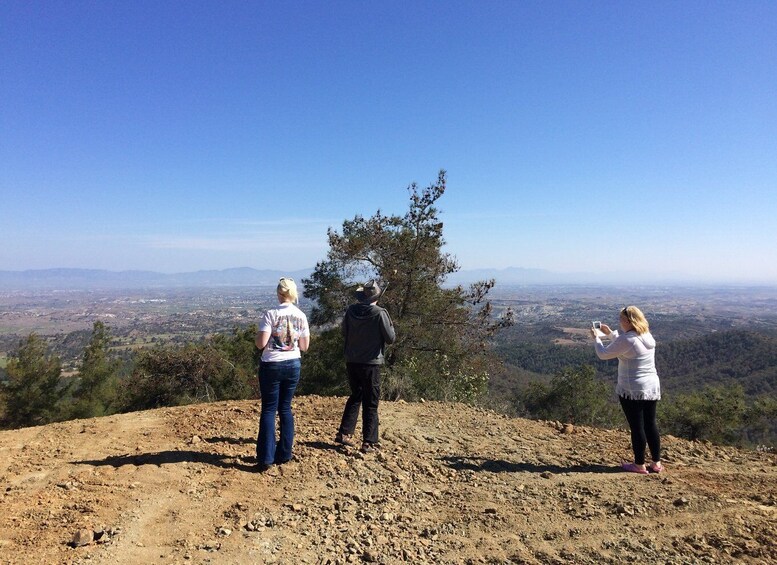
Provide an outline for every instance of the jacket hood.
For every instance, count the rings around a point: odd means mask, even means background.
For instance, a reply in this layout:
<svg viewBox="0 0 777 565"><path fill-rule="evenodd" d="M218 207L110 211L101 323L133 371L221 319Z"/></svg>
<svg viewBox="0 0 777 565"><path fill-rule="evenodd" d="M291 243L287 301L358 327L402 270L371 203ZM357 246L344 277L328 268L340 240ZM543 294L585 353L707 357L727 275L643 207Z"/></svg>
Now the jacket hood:
<svg viewBox="0 0 777 565"><path fill-rule="evenodd" d="M350 306L350 315L357 319L368 319L378 317L380 316L382 310L383 309L374 304L369 304L357 303Z"/></svg>
<svg viewBox="0 0 777 565"><path fill-rule="evenodd" d="M654 349L656 346L656 342L654 338L651 333L648 332L637 336L642 342L647 349Z"/></svg>

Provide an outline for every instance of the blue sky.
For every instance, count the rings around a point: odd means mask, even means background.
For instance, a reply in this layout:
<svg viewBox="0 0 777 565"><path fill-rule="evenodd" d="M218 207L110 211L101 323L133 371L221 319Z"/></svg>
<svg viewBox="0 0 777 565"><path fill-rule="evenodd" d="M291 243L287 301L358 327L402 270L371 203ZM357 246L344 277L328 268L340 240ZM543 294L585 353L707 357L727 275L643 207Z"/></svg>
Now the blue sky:
<svg viewBox="0 0 777 565"><path fill-rule="evenodd" d="M326 230L357 214L405 212L408 184L430 185L441 168L448 171L448 190L440 202L448 249L465 269L519 267L565 272L601 272L603 280L627 274L638 282L670 277L713 282L777 282L777 2L495 2L323 2L84 2L3 0L0 9L0 271L66 267L173 272L240 267L292 269L311 267L326 254Z"/></svg>

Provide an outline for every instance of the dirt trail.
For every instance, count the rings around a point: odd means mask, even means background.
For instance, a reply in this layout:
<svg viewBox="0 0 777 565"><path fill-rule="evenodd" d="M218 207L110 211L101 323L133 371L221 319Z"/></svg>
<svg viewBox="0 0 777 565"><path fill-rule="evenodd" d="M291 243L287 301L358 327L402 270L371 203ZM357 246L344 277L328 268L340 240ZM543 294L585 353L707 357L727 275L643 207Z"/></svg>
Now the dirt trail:
<svg viewBox="0 0 777 565"><path fill-rule="evenodd" d="M382 403L381 408L381 451L366 456L332 443L344 398L297 397L295 459L265 475L251 472L258 415L258 402L229 402L165 409L0 432L0 562L13 564L260 563L621 563L638 559L664 563L777 562L777 456L737 450L665 437L667 473L643 476L618 472L618 463L630 456L627 432L582 428L566 429L558 423L513 419L465 405L437 403ZM80 529L100 538L77 548L70 544Z"/></svg>

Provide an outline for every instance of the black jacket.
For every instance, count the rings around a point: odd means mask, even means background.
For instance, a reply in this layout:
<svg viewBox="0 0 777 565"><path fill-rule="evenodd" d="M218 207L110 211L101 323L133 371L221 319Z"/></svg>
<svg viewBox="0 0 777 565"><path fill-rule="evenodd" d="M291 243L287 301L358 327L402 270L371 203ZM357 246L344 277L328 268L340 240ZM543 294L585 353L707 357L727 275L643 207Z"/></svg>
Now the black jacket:
<svg viewBox="0 0 777 565"><path fill-rule="evenodd" d="M355 303L348 307L342 322L342 329L345 343L344 350L346 362L368 364L383 364L384 360L383 353L385 345L395 342L395 332L390 317L385 309L374 304Z"/></svg>

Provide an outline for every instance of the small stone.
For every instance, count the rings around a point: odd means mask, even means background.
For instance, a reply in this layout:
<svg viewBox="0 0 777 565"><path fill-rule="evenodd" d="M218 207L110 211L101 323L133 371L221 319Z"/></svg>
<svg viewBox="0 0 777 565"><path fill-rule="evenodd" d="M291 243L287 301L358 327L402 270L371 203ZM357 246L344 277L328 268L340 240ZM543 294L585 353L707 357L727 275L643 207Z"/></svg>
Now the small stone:
<svg viewBox="0 0 777 565"><path fill-rule="evenodd" d="M76 531L71 541L71 545L74 547L79 547L87 545L91 543L94 539L94 532L89 529L81 529Z"/></svg>
<svg viewBox="0 0 777 565"><path fill-rule="evenodd" d="M630 507L622 505L618 505L616 509L616 513L619 515L624 515L633 516L634 514L634 510Z"/></svg>
<svg viewBox="0 0 777 565"><path fill-rule="evenodd" d="M211 540L206 542L202 545L202 549L207 551L212 552L218 551L221 547L221 546L220 542L213 540Z"/></svg>

